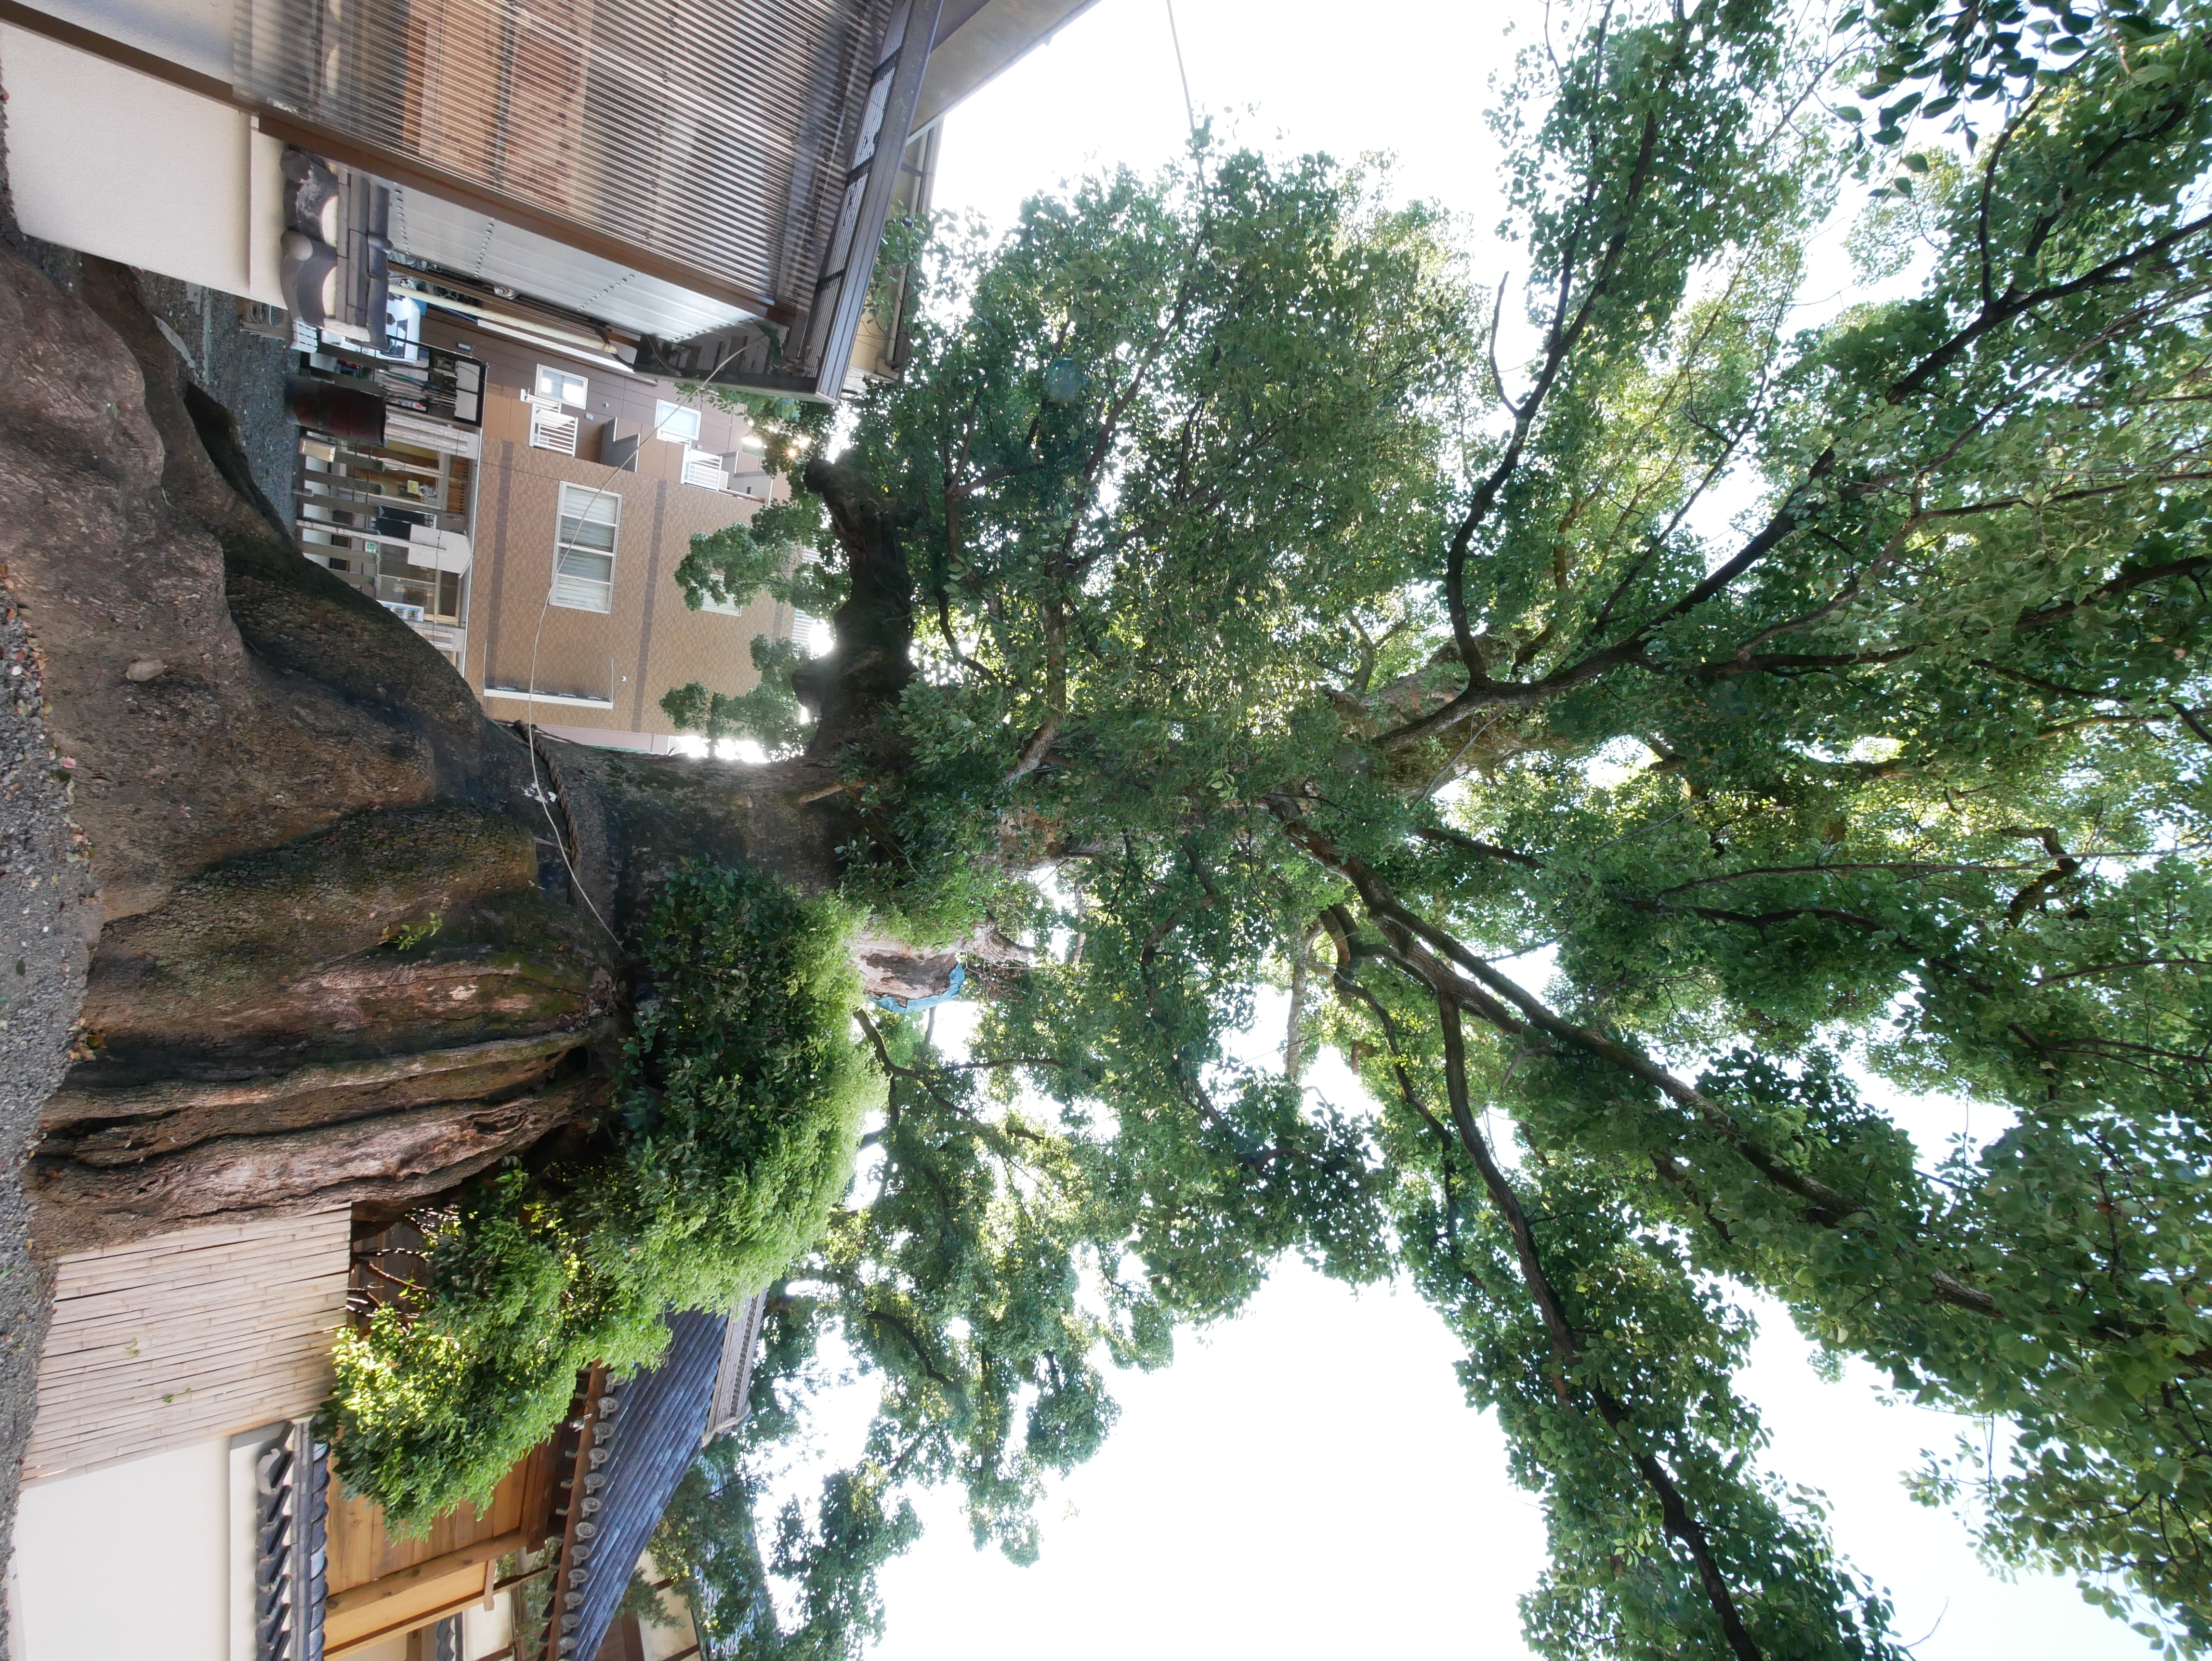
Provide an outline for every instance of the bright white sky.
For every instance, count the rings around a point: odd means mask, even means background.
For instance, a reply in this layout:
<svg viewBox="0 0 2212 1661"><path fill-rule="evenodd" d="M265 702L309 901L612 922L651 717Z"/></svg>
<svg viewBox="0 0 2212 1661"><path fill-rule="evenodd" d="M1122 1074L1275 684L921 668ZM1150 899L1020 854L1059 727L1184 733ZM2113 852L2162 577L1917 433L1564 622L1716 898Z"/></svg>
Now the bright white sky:
<svg viewBox="0 0 2212 1661"><path fill-rule="evenodd" d="M880 1661L1106 1661L1340 1660L1346 1656L1521 1658L1516 1602L1541 1567L1543 1523L1532 1498L1507 1481L1501 1436L1460 1396L1443 1328L1409 1292L1349 1292L1291 1265L1236 1323L1185 1344L1168 1372L1116 1378L1124 1415L1105 1449L1045 1503L1042 1561L1025 1571L972 1549L952 1495L931 1506L926 1539L884 1576L890 1624ZM1488 236L1501 217L1495 153L1482 116L1489 79L1518 46L1510 21L1539 16L1527 0L1372 0L1354 8L1310 0L1176 0L1192 100L1232 137L1279 149L1394 155L1397 188L1466 215L1485 269L1511 260ZM1768 1415L1773 1468L1827 1493L1840 1546L1896 1599L1898 1631L1922 1661L2096 1661L2149 1654L2146 1646L2048 1577L2003 1584L1979 1567L1957 1522L1906 1500L1897 1476L1965 1427L1949 1417L1881 1402L1867 1369L1826 1386L1805 1365L1809 1346L1771 1308L1745 1387ZM1104 0L948 119L936 205L1009 222L1024 197L1100 166L1157 167L1182 145L1187 122L1164 0ZM1926 1103L1902 1116L1936 1142L1962 1127L1956 1107ZM1356 1088L1332 1057L1313 1074L1325 1093Z"/></svg>

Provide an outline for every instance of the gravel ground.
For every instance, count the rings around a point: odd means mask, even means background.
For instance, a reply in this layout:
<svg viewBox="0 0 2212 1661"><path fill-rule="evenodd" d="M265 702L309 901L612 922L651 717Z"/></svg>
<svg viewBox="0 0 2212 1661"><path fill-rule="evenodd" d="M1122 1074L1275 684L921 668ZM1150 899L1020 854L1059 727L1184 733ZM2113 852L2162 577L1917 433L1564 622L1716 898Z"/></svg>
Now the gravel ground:
<svg viewBox="0 0 2212 1661"><path fill-rule="evenodd" d="M29 1214L21 1179L40 1108L63 1078L82 1001L89 951L83 930L96 924L97 907L76 904L92 887L80 837L70 817L70 787L43 717L44 688L39 654L0 567L0 1575L10 1559L21 1465L35 1410L37 1368L51 1310L50 1278L28 1253ZM33 258L63 286L74 288L77 256L21 236L15 221L0 148L0 237ZM7 1603L0 1603L0 1654L15 1654Z"/></svg>
<svg viewBox="0 0 2212 1661"><path fill-rule="evenodd" d="M269 502L288 511L292 499L299 432L284 403L284 380L293 364L286 344L239 326L239 302L233 295L149 273L140 274L140 292L150 312L173 332L172 344L182 352L198 383L237 417L252 476Z"/></svg>
<svg viewBox="0 0 2212 1661"><path fill-rule="evenodd" d="M5 1554L12 1530L17 1476L35 1405L35 1377L49 1311L48 1277L27 1253L28 1212L21 1179L41 1104L62 1080L84 987L88 947L83 931L97 909L80 904L91 890L89 868L70 817L66 760L55 755L43 718L40 657L0 569L0 1554Z"/></svg>

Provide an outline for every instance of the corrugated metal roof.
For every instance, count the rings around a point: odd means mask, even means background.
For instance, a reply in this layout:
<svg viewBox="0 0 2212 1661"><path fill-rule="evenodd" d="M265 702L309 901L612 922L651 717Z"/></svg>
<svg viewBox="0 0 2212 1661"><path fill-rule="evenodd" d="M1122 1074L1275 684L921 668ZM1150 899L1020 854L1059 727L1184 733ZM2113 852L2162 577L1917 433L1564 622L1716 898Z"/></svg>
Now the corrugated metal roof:
<svg viewBox="0 0 2212 1661"><path fill-rule="evenodd" d="M723 1349L726 1317L684 1311L667 1317L672 1342L661 1362L627 1382L609 1385L596 1404L593 1433L611 1432L589 1449L583 1463L584 1516L574 1529L575 1541L556 1578L556 1654L585 1661L596 1655L639 1559L702 1441ZM607 1457L593 1465L591 1458L604 1451Z"/></svg>

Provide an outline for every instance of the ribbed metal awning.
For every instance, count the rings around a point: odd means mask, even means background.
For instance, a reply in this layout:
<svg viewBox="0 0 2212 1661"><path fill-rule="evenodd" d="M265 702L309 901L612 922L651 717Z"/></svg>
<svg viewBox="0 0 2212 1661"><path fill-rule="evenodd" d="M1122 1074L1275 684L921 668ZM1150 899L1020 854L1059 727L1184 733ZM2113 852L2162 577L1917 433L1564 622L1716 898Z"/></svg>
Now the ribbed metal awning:
<svg viewBox="0 0 2212 1661"><path fill-rule="evenodd" d="M400 6L351 0L240 0L233 76L240 94L301 124L297 142L411 187L556 242L778 322L796 323L810 308L827 271L854 265L848 240L857 228L851 168L887 115L886 45L904 27L909 0L417 0Z"/></svg>

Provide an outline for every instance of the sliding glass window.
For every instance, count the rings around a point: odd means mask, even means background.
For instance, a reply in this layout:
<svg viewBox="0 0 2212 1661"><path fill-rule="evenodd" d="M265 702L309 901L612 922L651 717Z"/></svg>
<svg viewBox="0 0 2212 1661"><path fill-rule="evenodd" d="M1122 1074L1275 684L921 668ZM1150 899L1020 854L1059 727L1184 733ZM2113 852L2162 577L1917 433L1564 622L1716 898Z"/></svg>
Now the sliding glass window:
<svg viewBox="0 0 2212 1661"><path fill-rule="evenodd" d="M557 606L604 612L611 611L614 562L622 499L612 492L565 482L562 484L551 600Z"/></svg>

